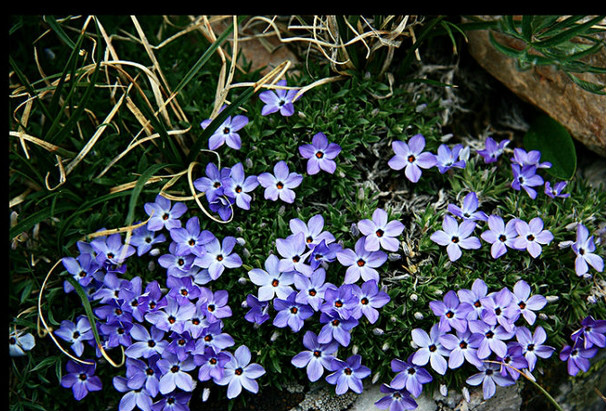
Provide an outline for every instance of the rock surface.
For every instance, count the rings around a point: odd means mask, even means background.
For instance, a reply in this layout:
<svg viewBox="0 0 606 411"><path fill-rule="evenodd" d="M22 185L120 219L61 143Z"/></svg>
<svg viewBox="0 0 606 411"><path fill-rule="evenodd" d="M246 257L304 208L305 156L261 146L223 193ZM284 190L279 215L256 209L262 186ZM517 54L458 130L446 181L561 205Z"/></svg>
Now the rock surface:
<svg viewBox="0 0 606 411"><path fill-rule="evenodd" d="M606 158L606 95L600 95L585 91L573 83L565 74L551 66L538 66L526 71L518 70L515 60L501 53L491 45L488 30L475 30L467 33L469 52L482 67L519 97L540 109L567 128L571 135L590 149ZM508 47L521 49L522 45L519 41L499 33L493 32L495 39ZM603 47L600 52L592 57L591 63L597 66L606 67L606 51ZM581 78L606 85L605 75L582 74Z"/></svg>

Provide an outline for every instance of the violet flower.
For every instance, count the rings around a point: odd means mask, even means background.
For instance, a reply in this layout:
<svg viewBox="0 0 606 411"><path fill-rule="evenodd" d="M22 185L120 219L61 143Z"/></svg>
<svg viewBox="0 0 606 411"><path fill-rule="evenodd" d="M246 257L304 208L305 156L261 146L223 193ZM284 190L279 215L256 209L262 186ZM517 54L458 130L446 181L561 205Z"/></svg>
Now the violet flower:
<svg viewBox="0 0 606 411"><path fill-rule="evenodd" d="M491 256L495 259L499 258L507 252L508 248L514 248L515 239L519 236L518 235L515 225L518 219L511 219L505 224L501 216L494 215L487 216L487 221L489 229L481 233L481 238L485 241L492 244L491 247Z"/></svg>
<svg viewBox="0 0 606 411"><path fill-rule="evenodd" d="M536 197L537 193L533 187L539 186L544 184L544 180L540 175L536 174L536 166L526 166L522 167L517 164L511 164L513 175L513 180L511 183L512 188L519 191L523 188L533 201Z"/></svg>
<svg viewBox="0 0 606 411"><path fill-rule="evenodd" d="M507 376L503 376L499 371L499 364L485 363L480 369L481 372L475 374L467 378L466 382L473 386L483 385L482 386L484 400L491 398L496 392L496 386L498 385L503 387L515 384L515 381Z"/></svg>
<svg viewBox="0 0 606 411"><path fill-rule="evenodd" d="M445 215L442 224L442 229L435 232L430 236L431 240L442 246L446 246L450 261L456 261L461 257L462 253L461 249L479 249L481 244L478 238L471 236L476 226L475 221L463 220L459 226L455 219L449 215Z"/></svg>
<svg viewBox="0 0 606 411"><path fill-rule="evenodd" d="M451 333L445 334L439 337L440 342L446 349L450 351L448 362L448 368L455 369L461 366L465 360L476 367L481 367L482 362L477 355L477 348L479 347L482 337L478 334L472 334L467 328L465 331L461 332L457 330L456 335Z"/></svg>
<svg viewBox="0 0 606 411"><path fill-rule="evenodd" d="M71 348L78 357L82 355L84 348L84 342L93 340L94 336L92 330L88 317L84 316L80 316L75 323L68 320L62 320L60 327L53 333L71 344Z"/></svg>
<svg viewBox="0 0 606 411"><path fill-rule="evenodd" d="M265 104L261 110L261 114L265 116L279 111L282 116L287 117L294 114L294 99L299 90L295 89L276 88L275 90L267 90L260 93L258 98ZM280 80L277 84L278 86L285 87L287 83L286 80Z"/></svg>
<svg viewBox="0 0 606 411"><path fill-rule="evenodd" d="M100 270L101 268L94 257L90 254L80 254L77 258L69 257L65 257L62 259L62 263L65 268L82 287L87 287L94 280L101 280L100 275L101 274ZM64 289L66 293L74 290L74 287L67 281L65 281Z"/></svg>
<svg viewBox="0 0 606 411"><path fill-rule="evenodd" d="M159 265L167 269L167 276L183 277L188 275L196 257L193 254L180 256L175 254L177 246L176 242L171 242L168 249L169 253L163 255L158 258Z"/></svg>
<svg viewBox="0 0 606 411"><path fill-rule="evenodd" d="M66 364L67 373L61 379L60 385L65 388L71 388L75 399L79 401L86 397L89 392L100 391L102 388L102 383L99 377L95 375L96 363L90 364L78 363L72 360L68 360Z"/></svg>
<svg viewBox="0 0 606 411"><path fill-rule="evenodd" d="M322 312L320 315L320 323L324 324L318 335L318 342L322 344L330 343L333 339L343 346L348 346L351 340L350 330L358 325L358 320L352 317L344 319L334 310L327 312Z"/></svg>
<svg viewBox="0 0 606 411"><path fill-rule="evenodd" d="M221 321L211 322L201 333L199 338L197 339L196 344L195 353L203 353L207 347L211 347L217 351L221 351L234 345L235 341L231 336L223 331L223 325Z"/></svg>
<svg viewBox="0 0 606 411"><path fill-rule="evenodd" d="M9 332L9 355L12 357L18 357L25 356L27 351L32 350L35 346L35 340L34 336L30 333L25 333L24 331L15 329Z"/></svg>
<svg viewBox="0 0 606 411"><path fill-rule="evenodd" d="M248 276L254 284L258 286L258 301L267 301L272 300L276 296L283 299L287 298L293 290L291 286L294 282L294 272L282 272L279 267L279 259L276 255L272 254L266 258L264 265L265 270L258 268L254 268L248 272Z"/></svg>
<svg viewBox="0 0 606 411"><path fill-rule="evenodd" d="M257 176L259 183L265 188L264 195L265 199L276 201L279 199L290 204L294 203L295 197L295 193L293 190L301 184L303 177L299 174L295 172L290 172L289 168L285 161L281 160L275 164L273 169L274 175L268 172L264 172Z"/></svg>
<svg viewBox="0 0 606 411"><path fill-rule="evenodd" d="M314 175L318 173L322 170L330 174L334 173L336 169L336 163L334 160L341 151L341 147L337 144L328 141L327 137L322 132L318 132L313 136L311 144L306 144L299 146L299 152L303 158L307 159L306 172L310 175Z"/></svg>
<svg viewBox="0 0 606 411"><path fill-rule="evenodd" d="M151 394L141 387L136 389L130 388L127 384L127 378L120 376L115 376L112 380L113 385L116 390L120 392L125 393L122 397L119 403L118 408L119 411L130 411L137 408L143 411L151 411L151 409L153 402Z"/></svg>
<svg viewBox="0 0 606 411"><path fill-rule="evenodd" d="M392 142L392 148L395 154L388 162L388 166L395 170L400 170L404 168L405 174L410 181L414 183L418 182L422 174L422 168L427 169L436 165L436 159L435 155L429 152L423 152L425 145L425 138L420 133L408 139L408 143L400 141L396 141Z"/></svg>
<svg viewBox="0 0 606 411"><path fill-rule="evenodd" d="M521 375L519 371L528 368L528 363L522 352L522 348L514 342L509 342L507 353L504 357L496 357L496 361L501 362L501 368L500 372L502 376L506 377L508 376L515 381L517 381Z"/></svg>
<svg viewBox="0 0 606 411"><path fill-rule="evenodd" d="M602 348L606 347L606 320L596 320L590 315L582 320L581 324L581 328L572 333L571 338L576 342L582 341L585 350L594 346Z"/></svg>
<svg viewBox="0 0 606 411"><path fill-rule="evenodd" d="M238 254L233 252L233 250L237 242L235 237L231 236L227 236L223 238L222 242L215 238L205 245L206 253L200 256L195 258L193 264L202 268L208 269L209 274L212 279L215 280L220 277L226 268L232 269L242 266L242 260Z"/></svg>
<svg viewBox="0 0 606 411"><path fill-rule="evenodd" d="M287 326L295 333L299 331L303 326L305 320L313 315L314 311L309 305L299 303L295 301L297 293L294 291L285 299L281 299L277 298L273 300L274 309L278 312L277 313L273 321L273 325L279 328L283 328Z"/></svg>
<svg viewBox="0 0 606 411"><path fill-rule="evenodd" d="M249 120L245 115L236 115L234 116L228 116L224 121L214 132L209 138L208 144L209 150L215 150L225 144L233 149L238 150L241 148L241 138L238 131L248 124ZM209 126L213 119L206 119L200 124L203 129L205 129Z"/></svg>
<svg viewBox="0 0 606 411"><path fill-rule="evenodd" d="M517 309L517 306L513 300L513 294L508 288L504 287L500 291L491 293L481 300L484 308L480 316L481 320L490 325L494 325L498 324L504 327L509 332L513 332L515 328L514 324L519 317L520 313Z"/></svg>
<svg viewBox="0 0 606 411"><path fill-rule="evenodd" d="M468 320L476 319L480 318L481 314L484 309L484 307L482 303L482 299L487 296L488 288L486 284L483 280L478 278L473 283L471 289L459 289L457 293L459 298L461 302L465 302L470 304L474 307L474 311L470 312L468 316Z"/></svg>
<svg viewBox="0 0 606 411"><path fill-rule="evenodd" d="M554 239L553 235L550 231L542 229L544 228L543 221L540 217L535 217L527 223L522 220L517 220L515 226L519 236L514 243L515 248L523 250L526 249L533 258L537 258L542 252L542 245L547 245Z"/></svg>
<svg viewBox="0 0 606 411"><path fill-rule="evenodd" d="M478 221L488 221L488 216L484 212L478 209L479 202L478 201L477 194L474 192L470 192L464 197L463 202L461 207L453 204L448 204L447 208L449 212L456 216L465 220Z"/></svg>
<svg viewBox="0 0 606 411"><path fill-rule="evenodd" d="M191 393L183 392L179 391L175 391L162 397L152 405L152 411L190 411L189 405L192 395Z"/></svg>
<svg viewBox="0 0 606 411"><path fill-rule="evenodd" d="M238 396L241 392L243 388L250 392L254 393L258 393L258 382L255 380L265 374L265 369L260 365L255 363L251 363L251 353L247 346L242 345L237 348L233 355L229 352L230 359L225 365L223 378L215 383L222 386L227 385L227 398L232 399Z"/></svg>
<svg viewBox="0 0 606 411"><path fill-rule="evenodd" d="M160 360L158 360L156 364L162 375L159 382L159 390L161 394L166 395L178 388L183 391L190 392L195 388L195 383L192 377L188 372L194 370L196 366L193 360L193 356L188 356L183 360L179 360L175 354L166 352Z"/></svg>
<svg viewBox="0 0 606 411"><path fill-rule="evenodd" d="M296 271L306 276L310 276L313 271L310 265L305 263L308 253L304 233L299 231L297 234L292 234L285 239L279 238L276 241L276 248L281 257L282 257L279 262L279 270L282 272Z"/></svg>
<svg viewBox="0 0 606 411"><path fill-rule="evenodd" d="M438 148L436 157L436 166L441 174L445 173L449 170L453 168L465 168L466 164L466 161L460 158L460 154L463 147L461 144L457 144L451 149L445 144L441 144Z"/></svg>
<svg viewBox="0 0 606 411"><path fill-rule="evenodd" d="M389 295L385 291L380 291L375 280L365 281L359 288L356 284L353 287L353 293L358 302L352 311L352 316L357 319L365 316L370 323L373 324L377 321L379 314L377 309L382 307L390 301Z"/></svg>
<svg viewBox="0 0 606 411"><path fill-rule="evenodd" d="M588 274L589 266L593 267L597 272L602 272L604 268L603 258L594 253L595 247L594 237L589 235L589 230L582 223L577 224L576 237L576 241L570 246L576 255L575 262L575 271L578 276L589 277L592 275Z"/></svg>
<svg viewBox="0 0 606 411"><path fill-rule="evenodd" d="M260 301L258 298L251 294L248 294L246 298L246 304L249 310L244 316L246 320L255 324L259 325L263 323L270 318L268 312L269 305L267 300L265 301Z"/></svg>
<svg viewBox="0 0 606 411"><path fill-rule="evenodd" d="M225 168L219 169L214 163L210 162L206 165L205 172L206 175L195 180L193 182L194 187L199 191L204 193L209 203L211 203L224 194L223 180L229 177L230 173L230 168Z"/></svg>
<svg viewBox="0 0 606 411"><path fill-rule="evenodd" d="M367 251L365 245L366 237L362 237L355 243L354 250L348 249L344 249L337 253L337 258L341 264L347 268L343 282L346 284L352 284L358 281L361 277L363 281L375 280L378 282L380 279L378 271L376 269L382 265L387 261L387 254L382 251Z"/></svg>
<svg viewBox="0 0 606 411"><path fill-rule="evenodd" d="M303 338L303 344L307 350L302 351L297 354L291 359L291 363L298 368L306 368L307 375L310 382L314 382L320 379L324 373L324 370L331 370L331 361L336 354L338 347L337 342L331 342L327 344L319 344L316 334L311 331L307 331Z"/></svg>
<svg viewBox="0 0 606 411"><path fill-rule="evenodd" d="M161 330L166 332L170 331L174 331L179 333L183 331L187 320L193 316L196 310L195 305L189 301L184 303L180 304L174 298L168 298L166 306L159 310L147 313L145 316L146 321L155 326Z"/></svg>
<svg viewBox="0 0 606 411"><path fill-rule="evenodd" d="M107 264L107 263L119 266L124 262L124 260L132 255L136 252L135 248L129 244L122 244L122 237L120 233L112 234L106 237L98 237L92 240L90 244L97 254L96 262L102 265Z"/></svg>
<svg viewBox="0 0 606 411"><path fill-rule="evenodd" d="M373 404L380 409L389 409L389 411L399 411L416 409L418 405L416 401L410 397L410 395L407 390L396 389L391 386L383 383L379 388L381 393L387 394Z"/></svg>
<svg viewBox="0 0 606 411"><path fill-rule="evenodd" d="M327 267L328 263L334 262L337 258L337 254L343 250L343 248L339 243L333 242L327 243L324 239L318 243L318 244L314 246L309 257L309 264L313 270L317 269L321 266Z"/></svg>
<svg viewBox="0 0 606 411"><path fill-rule="evenodd" d="M144 206L145 211L150 218L147 224L147 228L152 231L159 231L165 228L169 230L173 228L181 227L181 222L179 218L187 211L187 206L181 202L176 202L173 206L170 200L160 195L157 195L154 203L146 203Z"/></svg>
<svg viewBox="0 0 606 411"><path fill-rule="evenodd" d="M408 357L407 362L396 358L391 361L391 368L393 372L397 373L390 383L391 387L397 390L405 390L417 398L422 392L423 385L432 381L433 379L430 373L422 367L415 365L412 361L413 355Z"/></svg>
<svg viewBox="0 0 606 411"><path fill-rule="evenodd" d="M334 357L331 361L331 371L333 372L326 377L326 381L330 384L336 385L335 392L338 396L346 393L349 389L358 394L362 393L363 389L363 385L361 380L370 375L371 371L368 367L361 365L361 355L352 355L344 361Z"/></svg>
<svg viewBox="0 0 606 411"><path fill-rule="evenodd" d="M324 297L324 302L320 307L320 311L328 313L334 310L342 319L347 319L351 317L353 313L353 309L357 306L357 298L353 291L355 287L351 284L343 284L337 288L331 286L325 290Z"/></svg>
<svg viewBox="0 0 606 411"><path fill-rule="evenodd" d="M175 228L170 230L170 235L172 239L176 244L175 253L178 256L193 254L198 256L205 253L204 246L216 238L209 230L201 230L199 219L196 215L187 220L185 228L181 227Z"/></svg>
<svg viewBox="0 0 606 411"><path fill-rule="evenodd" d="M235 199L235 203L240 209L249 210L252 198L250 194L259 184L257 177L252 175L246 177L242 163L238 163L231 167L229 177L222 180L223 188L225 195Z"/></svg>
<svg viewBox="0 0 606 411"><path fill-rule="evenodd" d="M325 282L326 274L326 270L323 268L316 268L309 278L301 274L295 274L294 281L295 287L299 290L296 296L296 302L303 304L307 304L312 307L313 310L318 311L321 305L324 301L325 292L329 287L336 288L333 284Z"/></svg>
<svg viewBox="0 0 606 411"><path fill-rule="evenodd" d="M137 249L137 255L141 256L145 254L150 251L155 244L161 243L166 241L166 236L162 233L155 232L149 229L148 224L147 224L134 230L129 243Z"/></svg>
<svg viewBox="0 0 606 411"><path fill-rule="evenodd" d="M544 296L537 294L531 295L531 289L527 282L520 280L515 283L513 290L513 300L511 303L510 307L515 307L515 310L521 314L529 325L533 325L536 319L535 311L539 311L547 304L547 300Z"/></svg>
<svg viewBox="0 0 606 411"><path fill-rule="evenodd" d="M567 370L570 376L576 376L580 371L587 372L591 366L590 359L594 357L598 351L598 347L585 348L578 342L571 346L567 345L562 349L559 355L560 360L567 362Z"/></svg>
<svg viewBox="0 0 606 411"><path fill-rule="evenodd" d="M561 181L556 183L552 186L550 182L546 181L544 187L544 193L548 196L552 198L565 198L570 197L570 193L563 193L563 191L567 185L567 181Z"/></svg>
<svg viewBox="0 0 606 411"><path fill-rule="evenodd" d="M429 334L422 329L418 328L412 330L412 340L418 347L412 358L413 364L420 366L425 366L428 362L434 370L443 376L447 369L447 362L445 358L449 355L449 351L440 343L440 336L444 334L444 333L440 331L438 324L434 324L430 330Z"/></svg>
<svg viewBox="0 0 606 411"><path fill-rule="evenodd" d="M537 326L533 334L525 327L517 327L515 334L516 334L517 344L522 348L522 352L528 364L529 371L533 371L538 357L543 358L549 358L556 349L543 343L547 340L547 335L545 331L541 326Z"/></svg>
<svg viewBox="0 0 606 411"><path fill-rule="evenodd" d="M203 382L211 379L216 382L222 379L224 375L224 366L232 359L227 352L216 351L213 347L206 346L203 354L199 355L194 355L194 363L199 366L198 376L198 380Z"/></svg>
<svg viewBox="0 0 606 411"><path fill-rule="evenodd" d="M162 355L168 343L164 338L165 333L166 332L152 325L149 330L141 324L135 323L130 331L131 336L134 342L126 348L125 355L130 358L150 358L158 355Z"/></svg>
<svg viewBox="0 0 606 411"><path fill-rule="evenodd" d="M435 315L439 317L439 330L444 333L449 331L453 328L462 333L467 329L467 318L470 312L474 310L470 303L460 302L456 292L453 290L449 290L444 296L443 301L433 301L429 302L429 305Z"/></svg>
<svg viewBox="0 0 606 411"><path fill-rule="evenodd" d="M192 302L197 299L200 295L200 287L194 283L191 276L183 277L176 277L168 276L166 284L169 289L167 297L176 299L179 303L184 302L187 300Z"/></svg>
<svg viewBox="0 0 606 411"><path fill-rule="evenodd" d="M365 236L365 247L366 251L377 251L381 248L387 251L397 251L399 247L399 242L397 237L401 235L404 229L404 225L399 220L393 220L389 221L387 212L380 208L376 208L372 215L372 220L368 219L364 219L358 222L357 226L360 231Z"/></svg>
<svg viewBox="0 0 606 411"><path fill-rule="evenodd" d="M509 332L502 326L498 324L491 325L481 320L470 320L468 322L469 328L472 333L476 333L482 336L480 343L478 347L477 354L479 359L486 359L493 351L497 356L504 357L507 353L507 346L504 341L511 339L515 334L513 331Z"/></svg>
<svg viewBox="0 0 606 411"><path fill-rule="evenodd" d="M200 296L197 304L209 319L223 319L232 315L232 310L227 304L229 295L226 290L218 290L214 292L206 287L200 287Z"/></svg>
<svg viewBox="0 0 606 411"><path fill-rule="evenodd" d="M483 157L485 163L491 163L496 162L499 156L503 153L505 148L511 142L508 140L502 140L497 143L492 137L487 137L485 141L485 148L476 152Z"/></svg>
<svg viewBox="0 0 606 411"><path fill-rule="evenodd" d="M166 352L175 354L180 361L183 361L190 356L190 355L196 348L196 340L192 338L190 333L186 330L181 333L177 333L173 332L170 336L170 341L166 348Z"/></svg>
<svg viewBox="0 0 606 411"><path fill-rule="evenodd" d="M543 168L549 168L553 165L549 162L540 162L541 153L537 150L533 150L527 151L521 148L514 148L513 153L513 157L511 158L511 162L520 166L521 167L529 166L533 166L538 169Z"/></svg>
<svg viewBox="0 0 606 411"><path fill-rule="evenodd" d="M160 357L153 357L147 361L129 358L126 359L126 383L127 387L133 390L139 390L141 389L147 392L152 398L158 395L159 391L159 385L160 371L155 364Z"/></svg>
<svg viewBox="0 0 606 411"><path fill-rule="evenodd" d="M310 217L306 223L300 219L296 218L289 220L289 227L293 235L294 234L303 233L308 248L315 248L315 246L323 241L327 244L334 242L335 238L333 234L324 230L324 219L321 214L317 214Z"/></svg>

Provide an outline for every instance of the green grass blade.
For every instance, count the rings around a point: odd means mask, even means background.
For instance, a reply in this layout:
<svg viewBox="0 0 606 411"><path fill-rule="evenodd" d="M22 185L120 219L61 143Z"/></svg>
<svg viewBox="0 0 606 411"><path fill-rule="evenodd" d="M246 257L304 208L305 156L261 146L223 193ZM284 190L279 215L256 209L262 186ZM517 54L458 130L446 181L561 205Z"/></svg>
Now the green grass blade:
<svg viewBox="0 0 606 411"><path fill-rule="evenodd" d="M546 40L541 41L532 43L532 46L538 49L556 46L581 34L583 34L595 24L599 22L604 19L604 16L599 16L584 23L578 24Z"/></svg>

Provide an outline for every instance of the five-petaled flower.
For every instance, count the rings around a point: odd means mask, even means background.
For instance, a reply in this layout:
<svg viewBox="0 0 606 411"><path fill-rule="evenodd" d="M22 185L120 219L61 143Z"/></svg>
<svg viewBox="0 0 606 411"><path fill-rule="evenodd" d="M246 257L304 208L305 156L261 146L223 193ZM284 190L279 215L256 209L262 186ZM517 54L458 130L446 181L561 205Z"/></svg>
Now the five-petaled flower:
<svg viewBox="0 0 606 411"><path fill-rule="evenodd" d="M258 98L265 104L261 110L261 115L266 116L273 113L278 112L284 117L288 117L294 114L294 101L299 89L292 89L285 88L287 84L286 80L280 80L276 85L280 87L273 90L267 90L260 93Z"/></svg>
<svg viewBox="0 0 606 411"><path fill-rule="evenodd" d="M352 355L344 361L334 357L331 361L331 371L333 372L326 377L326 381L331 384L336 385L335 391L337 395L342 395L350 389L359 395L363 389L362 379L366 378L372 372L369 368L361 364L361 355Z"/></svg>
<svg viewBox="0 0 606 411"><path fill-rule="evenodd" d="M306 144L299 146L299 152L303 158L307 159L307 164L306 166L307 174L314 175L318 173L322 170L330 174L334 173L336 169L336 163L334 160L341 151L341 147L335 143L329 142L324 133L318 131L312 138L311 144Z"/></svg>
<svg viewBox="0 0 606 411"><path fill-rule="evenodd" d="M260 365L255 363L251 363L251 352L247 346L242 345L237 348L233 354L227 352L231 359L225 365L223 378L215 382L219 385L227 385L227 398L232 399L238 396L241 392L243 388L252 393L257 393L259 388L256 379L265 374L265 369Z"/></svg>
<svg viewBox="0 0 606 411"><path fill-rule="evenodd" d="M381 248L387 251L397 251L399 247L399 242L397 238L404 231L404 226L399 220L389 220L387 212L380 208L376 208L372 215L372 219L364 219L358 222L357 226L360 231L365 236L364 248L368 251L376 251Z"/></svg>
<svg viewBox="0 0 606 411"><path fill-rule="evenodd" d="M257 178L260 184L265 188L264 195L265 199L276 201L279 199L287 203L293 203L296 196L293 190L301 184L303 177L299 174L295 172L290 172L289 168L285 161L281 160L275 164L273 169L274 175L268 172L264 172L258 175Z"/></svg>
<svg viewBox="0 0 606 411"><path fill-rule="evenodd" d="M215 150L225 144L233 149L238 150L241 148L241 138L238 131L248 124L249 120L245 115L236 115L234 116L228 116L218 128L213 133L209 138L208 143L209 150ZM206 119L200 124L203 129L206 129L211 123L213 119Z"/></svg>
<svg viewBox="0 0 606 411"><path fill-rule="evenodd" d="M448 255L451 261L456 261L461 257L462 253L461 249L479 249L481 244L478 238L471 235L476 227L476 222L469 220L463 220L460 225L457 222L451 215L445 215L442 224L442 229L435 232L430 236L431 240L442 246L446 246Z"/></svg>
<svg viewBox="0 0 606 411"><path fill-rule="evenodd" d="M312 382L319 380L322 376L325 370L331 370L331 360L335 357L338 347L336 340L326 344L321 344L317 341L317 337L315 333L311 331L307 331L304 335L303 340L303 344L307 350L301 351L292 358L291 363L298 368L306 368L308 379Z"/></svg>
<svg viewBox="0 0 606 411"><path fill-rule="evenodd" d="M85 363L76 362L72 360L67 360L66 369L68 373L63 376L60 383L63 388L71 388L75 399L79 401L86 397L89 392L98 391L102 390L102 383L100 378L95 375L96 363L90 364L90 360Z"/></svg>
<svg viewBox="0 0 606 411"><path fill-rule="evenodd" d="M587 277L592 276L588 274L589 266L593 267L597 272L602 272L604 268L603 258L594 253L596 248L595 246L594 237L589 235L589 230L583 224L579 223L577 226L576 235L576 240L571 247L576 255L575 262L575 271L577 275Z"/></svg>
<svg viewBox="0 0 606 411"><path fill-rule="evenodd" d="M389 167L395 170L400 170L404 168L405 175L410 181L414 183L418 182L422 174L422 169L428 169L435 166L437 161L436 156L432 153L423 151L426 143L423 135L417 134L410 138L407 143L402 141L397 140L392 143L392 148L395 154L388 162Z"/></svg>

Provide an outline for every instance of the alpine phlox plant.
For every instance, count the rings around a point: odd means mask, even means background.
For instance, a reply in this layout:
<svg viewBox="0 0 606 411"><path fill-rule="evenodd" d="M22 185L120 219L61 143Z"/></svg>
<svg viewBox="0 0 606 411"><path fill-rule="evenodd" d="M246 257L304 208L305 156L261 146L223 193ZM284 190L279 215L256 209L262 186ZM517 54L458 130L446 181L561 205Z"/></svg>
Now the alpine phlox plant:
<svg viewBox="0 0 606 411"><path fill-rule="evenodd" d="M182 138L182 130L169 130L165 111L175 94L152 116L145 93L122 101L148 136L133 140L126 150L115 157L121 133L130 133L129 121L110 123L117 133L95 147L77 141L92 171L82 169L83 179L68 174L77 164L64 167L60 156L76 155L59 149L56 164L45 165L60 172L61 180L55 189L25 158L19 157L48 189L22 205L24 213L39 202L50 209L22 221L17 228L58 213L42 235L59 243L60 258L36 289L37 306L23 310L9 329L9 352L18 371L20 356L31 360L21 378L33 378L38 370L41 382L25 382L30 389L56 386L82 406L108 403L121 411L189 410L194 403L215 401L232 407L266 390L285 389L285 381L327 385L338 395L357 393L396 374L379 388L386 395L375 404L379 409L415 409L419 395L437 386L460 390L480 386L485 400L521 379L540 380L541 365L558 358L572 377L590 371L591 360L606 343L606 313L599 292L603 273L603 236L596 231L606 199L598 197L592 205L582 181L554 179L549 173L551 165L538 150L526 150L512 141L487 138L479 144L452 143L439 130L440 103L409 94L410 89L365 76L337 76L315 88L304 87L307 76L274 69L270 85L259 86L258 73L242 74L249 89L228 99L220 84L211 98L204 82L215 69L225 75L225 67L201 70L206 53L182 79L182 56L176 57L170 76L177 76L191 124L183 116L174 121L198 137L189 147ZM36 260L23 252L21 272L34 273ZM225 64L222 43L228 33L219 38L206 34ZM137 31L150 56L171 52L152 48L143 34ZM53 355L33 365L34 354L43 347ZM328 65L317 67L310 77L329 78ZM32 285L21 288L20 305L31 299ZM64 40L69 38L53 18L47 22ZM155 77L146 71L153 86L149 94L160 100ZM128 182L116 189L109 170ZM68 143L57 137L49 151ZM169 176L151 176L166 168L172 171ZM20 251L20 240L14 237L12 247ZM27 328L38 328L38 340ZM39 372L54 367L53 376ZM154 183L170 180L159 190ZM207 29L205 21L190 24ZM78 61L73 46L70 61ZM58 267L59 281L50 275Z"/></svg>

